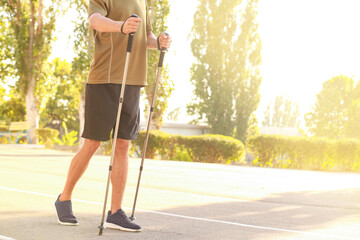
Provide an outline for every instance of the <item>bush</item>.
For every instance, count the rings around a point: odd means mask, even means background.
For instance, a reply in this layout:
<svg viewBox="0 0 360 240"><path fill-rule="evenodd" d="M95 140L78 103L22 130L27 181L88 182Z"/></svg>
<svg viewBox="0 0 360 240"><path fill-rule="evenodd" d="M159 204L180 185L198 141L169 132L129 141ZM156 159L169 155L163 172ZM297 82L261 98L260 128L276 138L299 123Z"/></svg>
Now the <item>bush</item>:
<svg viewBox="0 0 360 240"><path fill-rule="evenodd" d="M219 163L241 162L244 157L244 146L240 141L233 138L220 135L185 136L175 135L166 133L159 131L150 131L149 141L148 142L146 156L148 158L154 158L158 155L162 159L169 160L192 161L196 162ZM142 151L146 133L145 131L141 131L137 139L133 142L134 146L138 148L138 150Z"/></svg>
<svg viewBox="0 0 360 240"><path fill-rule="evenodd" d="M161 159L173 160L176 154L176 148L177 150L176 141L177 135L174 135L155 130L157 131L150 131L149 138L147 145L146 158L154 159L158 153ZM133 146L138 149L136 150L138 154L141 156L144 145L146 135L146 131L140 131L137 139L133 142Z"/></svg>
<svg viewBox="0 0 360 240"><path fill-rule="evenodd" d="M263 135L248 140L247 145L248 149L255 157L253 164L256 166L264 166L284 168L306 169L315 170L335 170L358 171L360 170L360 140L349 140L351 139L337 141L328 139L319 138L292 137Z"/></svg>
<svg viewBox="0 0 360 240"><path fill-rule="evenodd" d="M110 140L104 142L103 143L102 141L100 149L102 154L105 155L109 155L109 156L111 155L112 147L112 141ZM134 151L135 150L133 146L133 144L131 141L130 145L129 154L130 157L134 157L135 156Z"/></svg>
<svg viewBox="0 0 360 240"><path fill-rule="evenodd" d="M62 126L65 132L60 140L58 139L56 142L60 145L72 146L77 145L76 141L78 140L78 133L79 132L75 131L68 132L68 130L67 126L65 122L62 122Z"/></svg>
<svg viewBox="0 0 360 240"><path fill-rule="evenodd" d="M39 144L46 145L44 146L50 147L54 145L57 140L58 134L59 136L59 131L54 129L48 128L39 128L41 129L36 129L36 133L38 137L39 141Z"/></svg>
<svg viewBox="0 0 360 240"><path fill-rule="evenodd" d="M181 146L187 150L192 160L196 162L224 163L236 162L244 158L244 146L240 141L233 138L220 135L203 135L201 136L179 137L178 142Z"/></svg>

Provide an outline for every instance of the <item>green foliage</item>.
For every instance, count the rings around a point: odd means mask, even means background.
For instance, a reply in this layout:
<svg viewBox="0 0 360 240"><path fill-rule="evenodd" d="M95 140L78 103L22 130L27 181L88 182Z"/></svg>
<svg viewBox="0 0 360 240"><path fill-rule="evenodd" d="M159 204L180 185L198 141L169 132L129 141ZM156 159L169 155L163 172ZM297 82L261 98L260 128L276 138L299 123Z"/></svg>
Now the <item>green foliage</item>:
<svg viewBox="0 0 360 240"><path fill-rule="evenodd" d="M241 0L201 0L194 16L194 23L191 38L191 49L196 60L191 69L192 76L191 81L195 87L194 94L196 98L188 107L188 113L197 116L198 120L206 119L213 133L232 136L235 130L237 138L244 142L246 138L251 115L256 109L260 100L259 89L261 78L259 68L261 61L261 42L257 30L256 16L257 12L257 0L249 0L242 12L240 8Z"/></svg>
<svg viewBox="0 0 360 240"><path fill-rule="evenodd" d="M182 108L178 107L172 111L168 113L167 119L173 121L178 121L179 119L181 109Z"/></svg>
<svg viewBox="0 0 360 240"><path fill-rule="evenodd" d="M173 159L176 153L176 148L177 136L160 131L156 130L157 131L150 131L149 140L147 146L146 157L149 158L153 159L156 157L156 153L160 155L162 159L169 159L167 160ZM140 131L138 137L133 143L134 145L139 147L140 152L139 153L141 154L143 149L143 145L145 141L146 131Z"/></svg>
<svg viewBox="0 0 360 240"><path fill-rule="evenodd" d="M162 77L158 86L157 90L156 99L152 121L156 128L159 129L161 128L163 121L163 116L168 107L168 100L171 94L174 89L174 84L169 75L168 68L165 64L162 71ZM163 0L155 1L147 0L149 10L149 14L153 30L152 30L155 36L159 36L163 32L167 31L167 18L170 12L168 0ZM151 104L153 96L154 89L156 78L156 74L158 67L159 55L159 51L152 50L148 52L148 77L147 79L148 85L144 87L145 96L148 102L145 111L145 115L147 114L148 108Z"/></svg>
<svg viewBox="0 0 360 240"><path fill-rule="evenodd" d="M244 156L244 148L243 144L239 141L233 138L220 135L212 135L208 135L187 137L182 137L178 138L178 144L187 150L192 160L196 162L221 163L227 163L236 162L242 160Z"/></svg>
<svg viewBox="0 0 360 240"><path fill-rule="evenodd" d="M111 155L112 147L112 140L108 140L108 141L102 143L101 147L102 149L102 154L107 155ZM129 156L134 157L135 157L135 151L136 153L137 149L133 144L133 142L130 142L129 152ZM137 157L138 155L138 154L136 155Z"/></svg>
<svg viewBox="0 0 360 240"><path fill-rule="evenodd" d="M359 125L360 119L360 82L359 80L356 86L352 92L352 97L351 104L348 110L347 111L348 120L345 126L345 129L347 137L352 138L360 138L360 123Z"/></svg>
<svg viewBox="0 0 360 240"><path fill-rule="evenodd" d="M42 80L46 79L44 68L45 63L50 55L53 36L58 8L62 4L62 0L48 4L41 0L24 1L22 0L9 0L0 2L1 17L5 24L1 24L0 31L8 33L7 37L0 37L1 46L6 45L4 52L6 58L0 58L1 62L1 68L6 70L6 74L12 73L12 78L16 80L16 89L19 94L26 102L26 119L30 124L32 141L35 141L35 134L36 120L38 115L39 99L36 98L35 92L38 92L42 85Z"/></svg>
<svg viewBox="0 0 360 240"><path fill-rule="evenodd" d="M77 0L69 2L72 8L76 9L78 16L75 22L74 37L75 37L74 44L74 52L76 53L76 57L73 59L72 66L72 71L71 75L74 81L74 87L78 90L77 94L79 101L78 109L79 131L80 133L83 129L85 116L84 112L85 106L85 82L87 78L90 67L91 60L93 57L94 50L93 31L89 26L88 15L88 1L82 0ZM79 135L80 143L83 139Z"/></svg>
<svg viewBox="0 0 360 240"><path fill-rule="evenodd" d="M53 146L57 141L58 140L57 138L59 134L59 131L54 129L48 128L39 128L41 129L36 129L36 133L39 139L39 144L49 147Z"/></svg>
<svg viewBox="0 0 360 240"><path fill-rule="evenodd" d="M296 102L289 99L284 99L284 96L277 96L274 102L268 105L266 111L264 115L264 120L262 123L263 126L268 127L289 127L294 128L299 126L299 116L300 118L299 104Z"/></svg>
<svg viewBox="0 0 360 240"><path fill-rule="evenodd" d="M323 85L323 89L317 96L317 101L312 111L306 115L306 124L312 134L318 137L325 137L335 139L350 137L360 137L360 130L358 122L360 119L360 83L354 88L355 83L353 79L342 76L338 76L326 81Z"/></svg>
<svg viewBox="0 0 360 240"><path fill-rule="evenodd" d="M67 122L67 127L71 130L78 131L79 127L78 116L79 99L80 99L78 86L75 79L72 75L72 66L64 60L60 60L59 58L55 58L52 63L49 63L49 68L52 73L52 77L43 85L44 90L47 94L42 97L46 98L40 112L40 126L48 126L52 128L60 130L63 122Z"/></svg>
<svg viewBox="0 0 360 240"><path fill-rule="evenodd" d="M149 138L146 155L147 158L155 158L158 154L161 159L174 160L214 163L222 163L241 162L244 157L244 146L240 141L233 138L220 135L185 136L175 135L166 133L159 131L151 131ZM132 144L142 150L146 133L145 131L141 131L137 139Z"/></svg>
<svg viewBox="0 0 360 240"><path fill-rule="evenodd" d="M5 99L0 100L0 120L2 120L8 122L8 123L18 121L25 121L25 115L26 113L24 100L20 96L16 94L13 88L12 88L9 95L5 94L1 96L5 96L10 99L6 100L3 100Z"/></svg>
<svg viewBox="0 0 360 240"><path fill-rule="evenodd" d="M57 10L56 7L60 5L62 1L58 1L57 4L44 5L43 0L34 0L29 2L10 0L1 2L1 7L4 12L3 14L7 31L12 39L12 49L8 50L12 54L7 57L7 68L12 68L19 79L17 85L23 94L26 94L28 85L31 78L38 78L42 71L43 64L47 59L50 53L51 49L52 34L55 28L55 22Z"/></svg>
<svg viewBox="0 0 360 240"><path fill-rule="evenodd" d="M9 138L1 137L0 138L0 144L10 144L9 140L7 139Z"/></svg>
<svg viewBox="0 0 360 240"><path fill-rule="evenodd" d="M5 19L7 15L5 11L6 8L3 0L1 3L0 1L0 17L3 21L0 21L0 82L1 82L5 83L5 79L15 73L14 72L13 64L9 64L9 63L13 63L13 52L12 54L13 49L13 45L14 41L11 37L11 30L9 21L5 21L4 18Z"/></svg>
<svg viewBox="0 0 360 240"><path fill-rule="evenodd" d="M173 159L179 161L192 162L192 159L187 150L179 147L177 147Z"/></svg>
<svg viewBox="0 0 360 240"><path fill-rule="evenodd" d="M269 136L263 135L248 140L247 147L255 156L254 165L259 166L285 168L320 170L333 170L356 171L360 171L360 140L346 139L336 141L331 139L319 138L292 137L276 136Z"/></svg>
<svg viewBox="0 0 360 240"><path fill-rule="evenodd" d="M75 28L74 33L75 37L74 46L74 52L78 55L73 59L72 66L72 77L76 79L74 83L81 94L84 95L85 93L84 84L87 77L90 66L91 60L93 56L94 48L93 49L94 44L92 34L92 30L89 26L88 15L88 1L81 0L71 1L71 6L77 10L79 16L74 24L75 24Z"/></svg>
<svg viewBox="0 0 360 240"><path fill-rule="evenodd" d="M77 137L78 133L79 132L75 131L68 132L68 130L65 122L62 122L62 126L65 132L66 133L62 135L62 139L57 141L57 142L59 145L74 146L78 138Z"/></svg>
<svg viewBox="0 0 360 240"><path fill-rule="evenodd" d="M252 114L250 117L249 121L248 126L247 134L248 138L255 137L260 135L260 131L258 125L258 121L255 114ZM236 131L234 135L236 136Z"/></svg>

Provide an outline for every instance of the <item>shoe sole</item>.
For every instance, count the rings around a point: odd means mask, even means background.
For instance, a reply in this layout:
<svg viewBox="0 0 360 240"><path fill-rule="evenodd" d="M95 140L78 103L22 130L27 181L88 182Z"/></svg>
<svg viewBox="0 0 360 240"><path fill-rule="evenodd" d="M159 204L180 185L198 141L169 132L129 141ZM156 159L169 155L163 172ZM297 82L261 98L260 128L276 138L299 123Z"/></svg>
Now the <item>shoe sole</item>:
<svg viewBox="0 0 360 240"><path fill-rule="evenodd" d="M59 218L58 217L58 216L55 204L54 203L53 208L55 212L58 223L65 226L78 226L79 224L80 223L75 223L61 222Z"/></svg>
<svg viewBox="0 0 360 240"><path fill-rule="evenodd" d="M122 227L118 225L111 223L105 222L104 227L105 225L105 228L115 229L129 232L141 232L141 229L135 230L137 229L131 229Z"/></svg>

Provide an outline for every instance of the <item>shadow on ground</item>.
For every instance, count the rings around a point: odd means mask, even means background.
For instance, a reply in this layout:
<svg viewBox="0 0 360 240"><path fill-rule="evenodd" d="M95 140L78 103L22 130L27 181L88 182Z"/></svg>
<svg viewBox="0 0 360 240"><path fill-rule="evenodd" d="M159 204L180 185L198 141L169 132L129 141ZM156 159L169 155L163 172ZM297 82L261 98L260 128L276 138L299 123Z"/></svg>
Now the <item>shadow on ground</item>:
<svg viewBox="0 0 360 240"><path fill-rule="evenodd" d="M58 224L52 211L46 212L26 211L22 212L9 210L5 212L0 212L0 235L12 237L18 240L55 240L59 239L66 240L74 239L79 240L84 239L88 240L97 239L162 239L166 240L187 239L244 239L248 240L273 239L330 239L326 237L305 235L280 231L270 230L247 226L242 226L169 216L146 212L136 212L137 222L143 226L143 233L127 233L109 229L105 231L103 236L99 238L97 226L100 222L101 206L95 205L88 205L93 208L92 212L99 211L98 215L88 214L84 211L76 213L80 223L77 227L62 226ZM201 218L211 219L250 225L308 232L326 229L321 233L352 237L360 236L360 189L347 189L339 191L317 192L292 192L280 194L257 201L238 201L198 206L187 206L160 210L163 212ZM46 199L47 209L52 205L52 199ZM74 202L74 212L78 211L76 206L83 203ZM28 209L25 205L22 209Z"/></svg>

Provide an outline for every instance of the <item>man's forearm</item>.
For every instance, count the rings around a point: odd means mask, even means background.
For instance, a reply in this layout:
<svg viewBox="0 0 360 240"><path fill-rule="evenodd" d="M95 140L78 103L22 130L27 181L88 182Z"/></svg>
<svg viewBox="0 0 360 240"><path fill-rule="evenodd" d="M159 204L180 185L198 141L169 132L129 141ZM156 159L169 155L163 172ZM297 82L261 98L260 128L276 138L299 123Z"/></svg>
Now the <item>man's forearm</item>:
<svg viewBox="0 0 360 240"><path fill-rule="evenodd" d="M121 31L121 27L123 23L124 22L118 21L114 21L101 15L100 13L94 13L89 17L90 27L98 31L103 32L119 32Z"/></svg>
<svg viewBox="0 0 360 240"><path fill-rule="evenodd" d="M152 31L148 31L150 32L147 32L147 48L150 49L156 49L158 48L157 43L157 38Z"/></svg>

